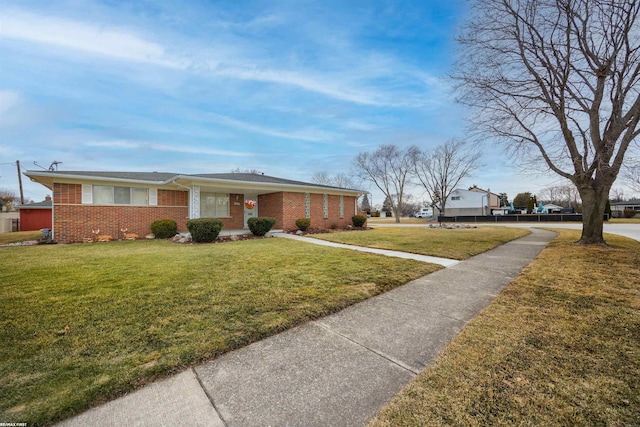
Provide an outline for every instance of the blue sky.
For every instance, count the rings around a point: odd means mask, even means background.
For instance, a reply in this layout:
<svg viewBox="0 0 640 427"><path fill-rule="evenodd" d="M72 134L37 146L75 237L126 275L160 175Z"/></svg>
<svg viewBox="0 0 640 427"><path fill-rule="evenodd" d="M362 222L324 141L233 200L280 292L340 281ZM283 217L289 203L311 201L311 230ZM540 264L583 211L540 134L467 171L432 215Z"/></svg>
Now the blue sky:
<svg viewBox="0 0 640 427"><path fill-rule="evenodd" d="M374 149L380 144L415 145L427 149L464 134L464 107L455 104L448 75L453 61L455 27L463 23L467 7L463 1L292 1L138 1L132 2L75 0L46 2L1 0L0 11L0 188L17 189L16 167L7 163L20 160L24 169L35 169L34 160L46 167L54 160L61 161L60 170L164 171L190 173L228 172L235 168L260 170L269 175L308 181L316 171L346 172L359 152ZM519 191L535 191L558 179L519 175L499 148L487 143L483 169L466 182L514 196ZM26 179L24 195L37 201L49 193L47 189ZM421 198L420 189L412 192Z"/></svg>

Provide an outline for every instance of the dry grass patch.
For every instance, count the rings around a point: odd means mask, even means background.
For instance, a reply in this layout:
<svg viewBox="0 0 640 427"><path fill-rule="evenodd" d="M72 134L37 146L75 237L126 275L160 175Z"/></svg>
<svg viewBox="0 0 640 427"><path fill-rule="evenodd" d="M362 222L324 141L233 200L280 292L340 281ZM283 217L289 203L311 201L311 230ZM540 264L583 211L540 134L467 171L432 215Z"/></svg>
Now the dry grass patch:
<svg viewBox="0 0 640 427"><path fill-rule="evenodd" d="M334 242L374 248L385 249L460 260L466 259L478 254L494 248L504 243L531 234L527 229L504 227L480 227L473 229L451 229L412 227L401 228L382 227L362 232L345 232L313 235L312 237Z"/></svg>
<svg viewBox="0 0 640 427"><path fill-rule="evenodd" d="M432 218L430 219L424 218L402 217L400 219L400 224L424 224L433 223L436 221ZM367 223L370 225L381 224L395 224L395 218L389 217L372 217L367 219Z"/></svg>
<svg viewBox="0 0 640 427"><path fill-rule="evenodd" d="M21 242L31 240L35 240L39 239L43 237L42 233L39 231L25 231L21 232L1 233L0 236L0 245Z"/></svg>
<svg viewBox="0 0 640 427"><path fill-rule="evenodd" d="M467 325L430 368L413 381L371 422L370 426L464 425L469 426L502 425L542 425L623 426L640 425L640 278L640 242L609 234L607 240L613 248L578 246L572 243L578 239L579 231L555 230L562 234L508 286L489 307Z"/></svg>
<svg viewBox="0 0 640 427"><path fill-rule="evenodd" d="M312 319L335 311L439 269L436 265L299 243L284 239L265 239L214 245L179 245L164 241L147 241L1 248L0 298L3 304L0 317L0 422L27 422L31 425L48 424L120 395L153 380Z"/></svg>
<svg viewBox="0 0 640 427"><path fill-rule="evenodd" d="M608 223L613 224L619 223L626 224L640 224L640 216L636 214L636 217L632 218L611 218L608 222Z"/></svg>

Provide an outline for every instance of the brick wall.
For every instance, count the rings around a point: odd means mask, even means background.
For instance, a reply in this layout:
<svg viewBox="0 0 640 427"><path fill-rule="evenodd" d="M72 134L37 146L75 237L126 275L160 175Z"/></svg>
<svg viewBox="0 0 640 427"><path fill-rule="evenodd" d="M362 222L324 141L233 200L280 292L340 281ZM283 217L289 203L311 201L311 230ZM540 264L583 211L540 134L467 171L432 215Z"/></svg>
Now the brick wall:
<svg viewBox="0 0 640 427"><path fill-rule="evenodd" d="M261 195L258 196L258 215L262 217L271 217L276 219L276 223L273 228L276 229L283 229L283 212L285 208L283 197L285 193L279 192L277 193L273 193ZM304 210L304 200L302 200L303 208Z"/></svg>
<svg viewBox="0 0 640 427"><path fill-rule="evenodd" d="M188 191L158 190L158 206L128 206L82 205L82 186L78 184L64 184L54 183L54 223L55 239L62 243L79 242L86 238L93 237L92 230L100 230L100 235L109 235L115 240L122 237L121 229L127 228L129 233L135 233L142 237L151 232L150 223L159 219L172 219L177 222L179 231L187 231L186 224L188 217ZM295 220L305 216L305 193L277 192L258 196L258 215L276 218L275 229L296 230ZM351 218L354 214L355 197L344 196L344 218L339 218L340 208L340 196L328 195L328 218L324 218L324 195L313 193L310 197L311 223L313 227L329 228L334 225L342 227L351 223ZM225 229L242 229L244 225L244 194L230 194L230 218L220 218Z"/></svg>
<svg viewBox="0 0 640 427"><path fill-rule="evenodd" d="M142 237L151 232L150 227L151 222L161 219L174 219L178 225L178 231L186 230L186 222L188 218L188 191L164 190L158 190L158 206L116 206L81 204L82 194L82 188L80 184L64 184L54 183L54 219L53 223L56 241L63 243L79 242L86 238L93 238L92 230L100 230L100 235L109 235L115 240L122 237L121 229L127 228L129 233L135 233Z"/></svg>
<svg viewBox="0 0 640 427"><path fill-rule="evenodd" d="M166 190L158 189L158 206L188 206L189 191L184 191Z"/></svg>
<svg viewBox="0 0 640 427"><path fill-rule="evenodd" d="M295 222L298 218L305 217L305 197L304 193L298 193L287 192L283 193L272 193L259 196L259 212L260 216L270 216L276 218L275 229L293 230L297 229ZM351 218L355 213L355 197L349 196L344 196L344 218L340 219L340 196L336 195L328 195L328 218L324 219L324 194L311 193L310 196L310 210L311 226L316 227L329 228L334 224L339 227L343 227L352 223Z"/></svg>
<svg viewBox="0 0 640 427"><path fill-rule="evenodd" d="M218 218L223 224L223 230L227 229L242 229L244 226L244 194L229 194L230 210L230 218Z"/></svg>
<svg viewBox="0 0 640 427"><path fill-rule="evenodd" d="M58 204L81 204L82 200L82 186L78 184L65 184L55 183L53 191L53 200Z"/></svg>

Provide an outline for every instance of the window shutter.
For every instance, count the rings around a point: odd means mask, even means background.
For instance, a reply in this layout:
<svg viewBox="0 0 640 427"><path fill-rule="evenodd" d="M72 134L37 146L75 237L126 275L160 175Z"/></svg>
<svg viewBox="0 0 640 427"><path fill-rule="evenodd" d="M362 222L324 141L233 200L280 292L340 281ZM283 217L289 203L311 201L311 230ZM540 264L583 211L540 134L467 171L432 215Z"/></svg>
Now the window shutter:
<svg viewBox="0 0 640 427"><path fill-rule="evenodd" d="M91 204L93 203L92 192L92 185L90 184L82 184L82 204Z"/></svg>
<svg viewBox="0 0 640 427"><path fill-rule="evenodd" d="M149 191L149 205L152 206L157 206L158 204L158 193L157 188L150 188Z"/></svg>

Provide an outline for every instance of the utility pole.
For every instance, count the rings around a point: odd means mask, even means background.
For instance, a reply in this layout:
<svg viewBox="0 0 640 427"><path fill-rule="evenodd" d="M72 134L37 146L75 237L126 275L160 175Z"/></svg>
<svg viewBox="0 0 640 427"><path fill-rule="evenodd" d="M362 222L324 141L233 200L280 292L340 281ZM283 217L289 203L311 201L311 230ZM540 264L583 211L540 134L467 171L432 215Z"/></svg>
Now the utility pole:
<svg viewBox="0 0 640 427"><path fill-rule="evenodd" d="M22 182L21 177L20 163L18 159L16 162L18 177L19 186L20 194L20 201L21 205L24 205L24 199Z"/></svg>

